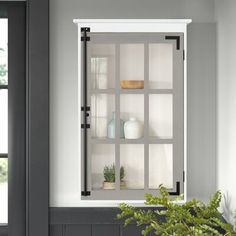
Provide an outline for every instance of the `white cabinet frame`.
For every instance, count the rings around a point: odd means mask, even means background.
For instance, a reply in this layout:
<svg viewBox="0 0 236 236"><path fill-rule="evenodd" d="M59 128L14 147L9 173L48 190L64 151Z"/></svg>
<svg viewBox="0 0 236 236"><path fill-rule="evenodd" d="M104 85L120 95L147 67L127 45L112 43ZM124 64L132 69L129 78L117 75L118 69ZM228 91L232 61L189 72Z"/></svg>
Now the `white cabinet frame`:
<svg viewBox="0 0 236 236"><path fill-rule="evenodd" d="M186 202L187 196L187 130L187 25L193 21L189 19L76 19L73 21L78 27L78 91L81 91L81 51L81 28L89 27L91 32L107 32L105 33L114 32L127 32L131 33L132 32L136 33L140 32L179 33L183 33L184 35L184 78L184 176L184 199L178 203ZM74 206L85 207L113 207L124 201L110 200L84 200L80 199ZM82 122L80 118L81 118L81 95L82 94L78 93L78 108L79 126L78 135L79 139L78 146L78 153L81 153L81 126ZM137 206L143 206L143 201L137 201L127 200L124 202ZM79 183L81 183L81 173L78 173ZM79 165L80 165L78 169L81 170L81 157L80 155ZM81 193L81 185L78 188L79 193Z"/></svg>

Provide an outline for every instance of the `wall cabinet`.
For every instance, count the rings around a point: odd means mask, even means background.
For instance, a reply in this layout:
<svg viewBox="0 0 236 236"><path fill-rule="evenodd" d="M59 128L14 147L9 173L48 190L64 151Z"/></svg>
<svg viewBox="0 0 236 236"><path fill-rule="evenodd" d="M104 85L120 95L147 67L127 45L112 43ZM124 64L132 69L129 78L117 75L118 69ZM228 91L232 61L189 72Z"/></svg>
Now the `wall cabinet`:
<svg viewBox="0 0 236 236"><path fill-rule="evenodd" d="M117 202L121 201L142 202L146 192L156 194L158 186L162 184L167 187L171 195L177 195L184 194L183 201L186 197L186 89L186 26L192 20L73 20L78 26L78 66L79 88L80 93L79 100L81 117L80 126L81 139L78 146L81 150L80 162L81 168L80 178L81 202Z"/></svg>

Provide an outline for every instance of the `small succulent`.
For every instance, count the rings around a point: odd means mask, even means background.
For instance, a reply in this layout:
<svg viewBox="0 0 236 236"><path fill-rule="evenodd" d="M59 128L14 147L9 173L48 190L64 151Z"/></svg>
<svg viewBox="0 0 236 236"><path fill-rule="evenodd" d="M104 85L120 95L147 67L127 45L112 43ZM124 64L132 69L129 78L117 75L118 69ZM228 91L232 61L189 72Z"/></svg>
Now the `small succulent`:
<svg viewBox="0 0 236 236"><path fill-rule="evenodd" d="M113 182L114 184L115 180L115 164L113 164L109 166L105 166L103 172L104 178L106 183L107 182ZM124 178L125 174L124 168L122 165L120 168L120 180L121 182Z"/></svg>
<svg viewBox="0 0 236 236"><path fill-rule="evenodd" d="M124 181L123 180L125 176L125 173L124 168L125 167L121 166L120 171L120 181Z"/></svg>

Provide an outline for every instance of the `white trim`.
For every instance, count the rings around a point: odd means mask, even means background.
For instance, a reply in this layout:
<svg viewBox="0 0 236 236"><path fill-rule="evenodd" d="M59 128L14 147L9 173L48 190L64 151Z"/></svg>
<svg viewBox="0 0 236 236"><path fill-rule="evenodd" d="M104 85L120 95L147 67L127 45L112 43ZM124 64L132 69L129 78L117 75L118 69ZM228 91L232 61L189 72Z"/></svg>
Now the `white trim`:
<svg viewBox="0 0 236 236"><path fill-rule="evenodd" d="M185 56L184 65L184 180L185 178L184 187L184 200L186 203L187 199L187 25L185 26L184 37L184 58Z"/></svg>
<svg viewBox="0 0 236 236"><path fill-rule="evenodd" d="M164 24L171 23L175 23L188 24L192 22L192 20L190 19L75 19L72 21L76 24L84 24L97 23L113 23L111 24L118 23L149 23L147 24L152 23L158 24L162 23Z"/></svg>
<svg viewBox="0 0 236 236"><path fill-rule="evenodd" d="M184 32L187 24L188 24L192 21L191 20L177 19L178 20L170 19L163 19L159 20L153 19L143 19L145 20L137 19L122 19L124 20L118 19L117 20L111 19L98 19L100 20L92 19L78 19L73 22L77 24L79 28L85 27L89 27L91 30L91 32Z"/></svg>
<svg viewBox="0 0 236 236"><path fill-rule="evenodd" d="M150 207L150 205L145 205L143 200L82 200L80 199L81 195L79 194L70 194L66 195L62 194L63 195L58 196L51 207L58 207L59 203L60 205L60 207L117 207L120 203L124 203L124 202L130 205L137 207ZM177 202L173 201L175 203L182 204L186 201L183 200L181 200Z"/></svg>
<svg viewBox="0 0 236 236"><path fill-rule="evenodd" d="M187 25L193 21L190 19L124 19L76 19L72 21L78 25L78 39L82 38L81 37L81 32L80 31L81 27L90 27L91 32L173 32L184 33L184 48L185 52L184 71L184 169L185 173L184 192L184 200L178 201L178 204L181 204L187 201ZM134 206L145 206L144 201L130 200L87 200L82 200L80 195L81 191L81 187L79 184L78 188L79 194L76 198L72 197L71 200L71 204L68 205L68 200L65 206L78 207L117 207L119 203L125 202ZM78 133L79 139L78 148L80 154L81 146L81 138L80 134L81 128L81 117L80 113L81 107L81 78L80 80L81 70L80 66L81 64L81 59L80 57L81 53L80 40L78 40L78 107L78 113L79 120ZM81 176L79 171L78 174L79 183L81 183ZM79 170L81 170L81 161L79 161ZM80 199L77 198L80 196Z"/></svg>
<svg viewBox="0 0 236 236"><path fill-rule="evenodd" d="M158 207L155 205L148 205L144 204L144 201L140 201L124 200L115 201L105 200L101 201L95 200L81 200L77 203L73 202L70 204L67 203L64 205L60 203L60 207L98 207L104 207L102 208L109 207L118 207L120 203L125 203L131 206L136 207ZM183 200L181 200L177 202L175 201L172 202L180 205L185 203L185 201ZM55 207L57 207L56 204Z"/></svg>
<svg viewBox="0 0 236 236"><path fill-rule="evenodd" d="M81 168L82 170L81 163L81 149L82 151L81 142L81 123L82 125L81 116L81 109L82 105L81 100L81 55L81 48L80 43L81 45L80 37L81 39L81 32L79 27L78 29L78 49L77 47L78 53L78 110L78 116L77 116L79 121L78 130L78 151L77 153L79 154L78 169L78 180L80 184L79 184L78 188L80 199L80 201L82 201L81 196L81 175Z"/></svg>

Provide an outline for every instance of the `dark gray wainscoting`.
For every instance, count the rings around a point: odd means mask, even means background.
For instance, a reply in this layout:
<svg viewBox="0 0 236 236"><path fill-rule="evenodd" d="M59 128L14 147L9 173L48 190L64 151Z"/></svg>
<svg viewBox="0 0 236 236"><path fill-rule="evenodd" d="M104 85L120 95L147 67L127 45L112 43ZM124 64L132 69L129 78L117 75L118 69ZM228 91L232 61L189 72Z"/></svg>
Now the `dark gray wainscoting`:
<svg viewBox="0 0 236 236"><path fill-rule="evenodd" d="M7 224L0 224L0 236L7 236L8 234L8 229Z"/></svg>
<svg viewBox="0 0 236 236"><path fill-rule="evenodd" d="M141 236L141 230L143 229L133 224L123 227L122 221L114 220L118 212L119 214L119 209L115 208L50 208L50 236ZM223 230L219 229L219 233L226 234ZM154 236L154 233L150 233L149 236ZM222 216L222 222L226 222ZM159 210L164 209L159 207ZM156 208L148 208L151 209L158 209ZM160 220L164 220L162 217Z"/></svg>
<svg viewBox="0 0 236 236"><path fill-rule="evenodd" d="M141 228L138 228L134 225L130 225L124 228L122 222L115 219L116 216L120 209L114 208L50 208L50 236L137 236L141 235ZM150 234L152 236L155 234Z"/></svg>

